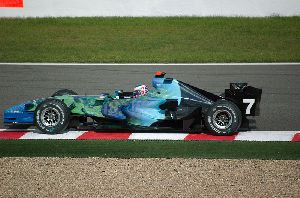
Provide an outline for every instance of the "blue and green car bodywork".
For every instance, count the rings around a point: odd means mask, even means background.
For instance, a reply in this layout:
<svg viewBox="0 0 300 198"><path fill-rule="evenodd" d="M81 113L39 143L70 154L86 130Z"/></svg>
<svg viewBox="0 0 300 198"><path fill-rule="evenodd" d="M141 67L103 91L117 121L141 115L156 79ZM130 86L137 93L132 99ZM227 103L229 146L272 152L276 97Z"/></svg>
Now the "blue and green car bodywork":
<svg viewBox="0 0 300 198"><path fill-rule="evenodd" d="M45 98L37 99L17 105L5 110L4 115L4 124L10 126L15 126L20 124L35 125L35 113L36 109L41 103L47 99L54 99L62 101L68 108L70 112L70 119L77 118L91 118L96 121L100 125L108 120L110 124L120 124L124 127L132 129L152 129L167 128L183 130L192 130L196 126L200 125L205 127L205 114L219 101L230 101L236 105L241 112L243 122L246 122L246 116L255 116L259 114L259 104L262 90L249 86L245 83L230 83L230 89L226 89L223 96L219 96L188 84L172 78L166 78L164 72L158 72L152 79L152 88L146 95L138 97L134 96L133 92L127 92L117 91L112 94L88 95L62 95ZM248 104L242 102L246 98L254 98L255 102L249 112L247 112ZM88 119L82 119L84 123Z"/></svg>

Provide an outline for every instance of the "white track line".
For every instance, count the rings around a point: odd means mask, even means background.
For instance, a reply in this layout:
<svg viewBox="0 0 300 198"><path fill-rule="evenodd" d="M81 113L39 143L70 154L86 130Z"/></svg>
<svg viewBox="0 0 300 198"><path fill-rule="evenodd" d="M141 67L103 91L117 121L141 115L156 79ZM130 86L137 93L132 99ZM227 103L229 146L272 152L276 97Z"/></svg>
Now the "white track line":
<svg viewBox="0 0 300 198"><path fill-rule="evenodd" d="M298 131L248 131L246 132L241 132L236 136L235 140L248 141L291 141L293 137L297 132Z"/></svg>
<svg viewBox="0 0 300 198"><path fill-rule="evenodd" d="M48 134L41 134L37 133L29 132L22 136L20 139L76 139L84 133L88 131L71 131L61 134L50 135Z"/></svg>
<svg viewBox="0 0 300 198"><path fill-rule="evenodd" d="M0 132L25 132L32 131L36 131L36 129L0 129Z"/></svg>
<svg viewBox="0 0 300 198"><path fill-rule="evenodd" d="M189 134L185 133L132 133L129 138L129 139L134 140L182 140Z"/></svg>
<svg viewBox="0 0 300 198"><path fill-rule="evenodd" d="M293 62L289 62L283 63L285 62L281 62L279 63L0 63L0 65L11 65L38 66L61 66L59 65L66 66L110 66L117 65L115 66L121 65L119 66L125 65L123 66L127 65L154 66L160 66L175 65L190 66L188 65L205 66L217 66L228 65L247 66L257 66L262 65L260 66L273 65L287 65L292 66L290 65L299 66L300 64L300 63Z"/></svg>

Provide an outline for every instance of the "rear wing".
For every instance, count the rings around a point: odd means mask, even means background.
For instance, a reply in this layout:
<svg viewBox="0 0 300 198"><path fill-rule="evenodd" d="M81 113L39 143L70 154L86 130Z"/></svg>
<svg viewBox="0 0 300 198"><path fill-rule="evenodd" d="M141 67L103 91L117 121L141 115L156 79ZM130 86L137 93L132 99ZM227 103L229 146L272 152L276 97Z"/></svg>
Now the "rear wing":
<svg viewBox="0 0 300 198"><path fill-rule="evenodd" d="M247 83L230 83L230 89L225 89L225 99L230 100L236 104L240 109L243 115L246 116L258 116L260 113L260 100L261 102L262 89L257 88L250 86L249 87Z"/></svg>

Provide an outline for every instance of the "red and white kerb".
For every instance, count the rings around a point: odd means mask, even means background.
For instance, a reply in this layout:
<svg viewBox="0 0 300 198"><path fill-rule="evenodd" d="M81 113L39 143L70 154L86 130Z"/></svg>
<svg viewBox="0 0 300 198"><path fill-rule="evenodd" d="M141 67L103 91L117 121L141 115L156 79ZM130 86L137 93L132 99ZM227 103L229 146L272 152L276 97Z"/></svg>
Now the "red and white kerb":
<svg viewBox="0 0 300 198"><path fill-rule="evenodd" d="M129 131L117 132L109 131L105 132L87 131L69 131L65 133L52 135L46 134L42 134L37 131L33 129L26 130L8 129L0 129L0 139L65 139L88 140L179 140L186 141L195 140L218 141L279 141L300 142L300 131L252 131L238 132L231 136L215 136L210 134L200 133L196 134L182 133L136 133Z"/></svg>

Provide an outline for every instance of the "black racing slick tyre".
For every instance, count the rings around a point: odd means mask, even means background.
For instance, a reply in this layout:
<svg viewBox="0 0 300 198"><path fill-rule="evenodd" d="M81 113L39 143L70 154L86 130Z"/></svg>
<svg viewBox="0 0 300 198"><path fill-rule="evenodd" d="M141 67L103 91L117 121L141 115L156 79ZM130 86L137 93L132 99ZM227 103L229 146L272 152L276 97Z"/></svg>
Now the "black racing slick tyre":
<svg viewBox="0 0 300 198"><path fill-rule="evenodd" d="M55 92L55 93L50 96L53 97L58 96L69 95L79 95L77 93L72 90L66 89L62 89Z"/></svg>
<svg viewBox="0 0 300 198"><path fill-rule="evenodd" d="M56 99L48 99L43 102L39 104L35 111L34 116L34 122L36 127L43 133L51 134L55 134L63 132L68 126L70 121L70 111L68 107L61 101Z"/></svg>
<svg viewBox="0 0 300 198"><path fill-rule="evenodd" d="M211 131L216 135L231 135L238 130L241 124L242 120L242 115L240 110L233 102L225 100L222 100L218 101L213 105L211 107L208 111L205 117L205 124L209 131Z"/></svg>

